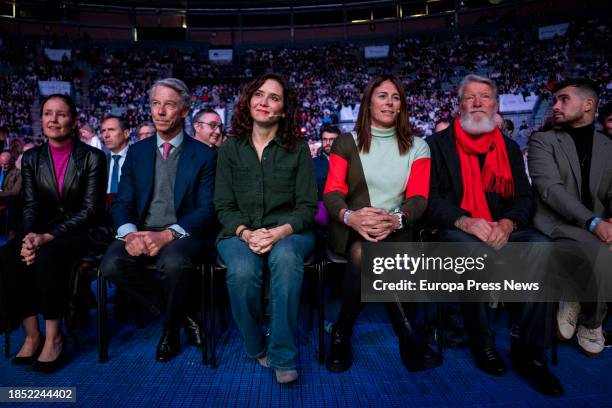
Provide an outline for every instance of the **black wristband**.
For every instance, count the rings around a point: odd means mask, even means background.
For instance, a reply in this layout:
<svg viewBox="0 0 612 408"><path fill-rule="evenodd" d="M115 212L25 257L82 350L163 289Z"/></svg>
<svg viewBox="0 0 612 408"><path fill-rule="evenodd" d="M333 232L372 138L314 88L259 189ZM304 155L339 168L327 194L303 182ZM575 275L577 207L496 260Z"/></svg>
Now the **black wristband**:
<svg viewBox="0 0 612 408"><path fill-rule="evenodd" d="M588 219L585 224L585 229L588 231L590 231L590 226L593 221L596 217L591 217L593 218Z"/></svg>

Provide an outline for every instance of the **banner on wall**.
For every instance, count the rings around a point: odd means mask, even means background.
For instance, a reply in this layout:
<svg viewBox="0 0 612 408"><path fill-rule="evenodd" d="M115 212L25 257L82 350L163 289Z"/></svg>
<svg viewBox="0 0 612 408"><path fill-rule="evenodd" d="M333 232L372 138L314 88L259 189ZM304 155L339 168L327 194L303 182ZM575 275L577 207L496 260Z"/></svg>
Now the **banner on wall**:
<svg viewBox="0 0 612 408"><path fill-rule="evenodd" d="M217 63L231 63L233 59L233 49L209 49L209 61Z"/></svg>
<svg viewBox="0 0 612 408"><path fill-rule="evenodd" d="M65 56L68 60L71 60L71 50L69 49L58 49L46 48L45 47L44 52L47 58L52 61L61 62Z"/></svg>
<svg viewBox="0 0 612 408"><path fill-rule="evenodd" d="M367 46L364 48L365 56L366 59L387 58L389 54L389 45L384 45L380 46Z"/></svg>
<svg viewBox="0 0 612 408"><path fill-rule="evenodd" d="M538 98L533 92L529 96L525 97L523 95L505 94L500 95L500 109L499 109L501 113L518 112L529 112L533 111L533 110Z"/></svg>
<svg viewBox="0 0 612 408"><path fill-rule="evenodd" d="M539 27L539 40L548 40L553 38L556 36L564 36L567 32L569 27L569 23L563 23L561 24L551 25Z"/></svg>
<svg viewBox="0 0 612 408"><path fill-rule="evenodd" d="M44 97L57 93L61 94L70 95L71 93L71 83L66 81L38 81L38 84L40 95Z"/></svg>

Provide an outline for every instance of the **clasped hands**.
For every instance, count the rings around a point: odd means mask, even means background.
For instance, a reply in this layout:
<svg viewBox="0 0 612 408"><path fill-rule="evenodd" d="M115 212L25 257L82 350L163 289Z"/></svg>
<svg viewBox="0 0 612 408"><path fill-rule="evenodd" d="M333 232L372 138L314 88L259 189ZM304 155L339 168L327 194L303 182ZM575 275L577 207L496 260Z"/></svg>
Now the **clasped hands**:
<svg viewBox="0 0 612 408"><path fill-rule="evenodd" d="M134 256L138 256L143 255L153 257L157 255L162 249L174 239L170 230L166 229L161 231L139 231L130 233L125 236L125 248L129 255Z"/></svg>
<svg viewBox="0 0 612 408"><path fill-rule="evenodd" d="M398 217L382 209L369 207L365 207L351 212L348 217L347 224L351 227L365 239L371 242L378 242L383 240L388 237L391 233L399 227L399 221Z"/></svg>
<svg viewBox="0 0 612 408"><path fill-rule="evenodd" d="M249 246L252 251L257 254L264 254L268 252L272 249L273 245L293 232L292 227L287 224L268 229L266 228L262 228L252 231L247 229L242 234L242 238Z"/></svg>
<svg viewBox="0 0 612 408"><path fill-rule="evenodd" d="M29 233L22 239L22 246L20 254L24 263L29 266L33 264L35 260L36 255L36 251L41 247L53 239L53 235L47 233L41 234L33 233Z"/></svg>
<svg viewBox="0 0 612 408"><path fill-rule="evenodd" d="M499 250L505 246L510 236L514 229L513 222L509 219L505 218L495 222L490 222L482 218L474 218L462 216L455 224L459 229L467 233L475 236L479 239L495 249Z"/></svg>
<svg viewBox="0 0 612 408"><path fill-rule="evenodd" d="M609 249L612 250L612 218L608 218L610 219L600 221L595 228L593 232L597 237L599 239L603 242L607 244Z"/></svg>

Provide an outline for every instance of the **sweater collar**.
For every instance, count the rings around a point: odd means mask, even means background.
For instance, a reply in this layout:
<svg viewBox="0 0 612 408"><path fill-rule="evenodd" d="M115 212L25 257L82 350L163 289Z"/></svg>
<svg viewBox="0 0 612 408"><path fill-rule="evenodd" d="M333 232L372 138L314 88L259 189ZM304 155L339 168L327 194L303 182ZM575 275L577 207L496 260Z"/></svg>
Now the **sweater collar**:
<svg viewBox="0 0 612 408"><path fill-rule="evenodd" d="M385 128L377 128L373 126L371 128L371 133L373 137L383 139L389 139L395 136L396 132L395 131L395 127L389 128L383 129Z"/></svg>

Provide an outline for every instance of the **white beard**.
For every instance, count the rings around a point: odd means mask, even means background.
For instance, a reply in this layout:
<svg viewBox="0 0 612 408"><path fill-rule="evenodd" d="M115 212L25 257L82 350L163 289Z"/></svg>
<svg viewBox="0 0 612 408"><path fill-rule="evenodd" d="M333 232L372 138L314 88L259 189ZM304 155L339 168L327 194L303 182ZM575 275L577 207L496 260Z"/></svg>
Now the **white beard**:
<svg viewBox="0 0 612 408"><path fill-rule="evenodd" d="M466 113L461 115L459 120L462 127L465 132L469 134L474 136L483 134L488 133L494 130L496 126L494 116L490 117L483 117L480 121L476 121L471 113Z"/></svg>

